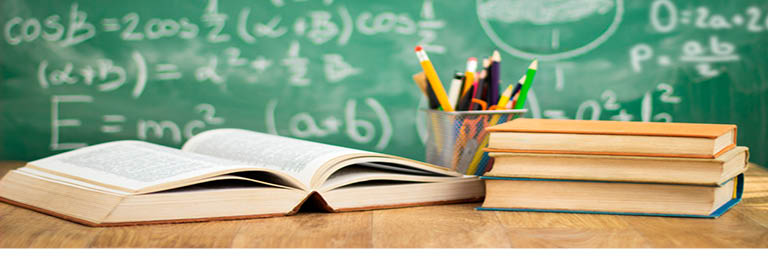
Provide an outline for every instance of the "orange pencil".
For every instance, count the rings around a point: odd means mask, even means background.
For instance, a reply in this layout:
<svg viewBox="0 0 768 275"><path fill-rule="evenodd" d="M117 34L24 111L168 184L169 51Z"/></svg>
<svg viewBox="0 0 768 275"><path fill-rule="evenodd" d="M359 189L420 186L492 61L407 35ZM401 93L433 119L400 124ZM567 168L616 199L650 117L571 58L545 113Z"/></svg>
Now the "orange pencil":
<svg viewBox="0 0 768 275"><path fill-rule="evenodd" d="M477 59L474 57L470 57L467 62L467 64L465 74L465 82L464 87L462 93L462 97L471 88L474 82L475 78L475 73L477 66Z"/></svg>

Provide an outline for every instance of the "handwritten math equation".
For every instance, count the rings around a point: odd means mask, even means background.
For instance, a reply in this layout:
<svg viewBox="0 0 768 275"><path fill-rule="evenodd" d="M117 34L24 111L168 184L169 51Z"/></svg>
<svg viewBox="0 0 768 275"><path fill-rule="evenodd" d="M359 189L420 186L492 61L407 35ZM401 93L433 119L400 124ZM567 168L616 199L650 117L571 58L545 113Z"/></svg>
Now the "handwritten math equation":
<svg viewBox="0 0 768 275"><path fill-rule="evenodd" d="M703 78L718 77L726 68L722 65L742 61L737 46L726 38L729 32L763 33L768 32L768 13L757 6L747 6L742 9L726 14L712 9L706 6L687 5L683 7L677 2L669 0L655 0L650 3L648 14L648 24L653 33L668 37L678 36L680 31L708 32L708 35L687 39L668 39L677 43L662 43L663 47L655 47L650 43L637 43L628 48L629 71L636 75L662 68L691 68L693 72ZM582 100L572 115L567 114L566 110L541 108L534 92L529 101L530 111L533 117L564 119L606 119L622 121L672 122L674 117L670 113L656 111L660 109L668 109L681 103L683 99L674 92L673 86L667 83L658 83L655 88L643 93L639 108L629 109L619 99L618 93L611 89L604 90L598 98ZM564 89L562 68L567 67L568 63L562 63L555 70L555 90L560 91Z"/></svg>
<svg viewBox="0 0 768 275"><path fill-rule="evenodd" d="M406 13L386 12L375 13L366 11L354 15L342 4L333 6L333 1L323 1L328 10L307 11L306 15L300 16L290 23L279 14L266 18L254 18L251 14L251 8L243 7L237 15L223 13L219 11L217 0L209 0L202 12L198 23L188 17L174 18L142 18L140 14L132 12L113 18L104 18L97 22L91 22L86 11L80 8L76 2L71 5L69 14L64 16L56 14L40 19L33 17L26 18L14 17L5 22L3 30L5 41L10 45L19 46L41 40L62 47L74 47L99 35L116 34L118 39L126 42L168 39L191 40L201 38L207 43L216 44L236 41L249 45L283 37L291 37L283 58L278 59L271 55L258 54L250 57L239 47L229 47L220 52L207 53L205 57L196 64L177 64L179 60L162 60L162 55L156 54L149 60L140 52L134 52L130 61L134 62L136 86L132 87L132 95L135 99L142 94L148 81L172 81L188 77L200 82L223 84L233 75L246 83L256 84L265 79L264 74L277 69L286 74L289 86L306 87L312 84L313 76L310 72L319 71L326 83L338 83L352 76L361 75L364 71L339 53L324 53L318 68L311 67L311 59L302 54L302 48L334 43L339 47L347 45L353 33L364 36L385 35L416 35L423 46L436 53L445 53L445 47L437 44L437 31L445 26L445 22L435 18L431 0L425 0L420 18L414 18ZM38 78L41 87L78 84L93 85L95 80L104 82L96 85L99 91L110 91L122 87L128 80L126 66L107 59L99 59L96 65L88 65L78 68L73 63L51 64L46 60L40 61ZM288 5L286 1L270 1L277 9ZM231 29L230 25L236 25L236 32L232 34L225 31Z"/></svg>
<svg viewBox="0 0 768 275"><path fill-rule="evenodd" d="M673 122L673 117L670 113L654 111L654 104L664 104L668 106L673 106L682 102L682 98L675 94L674 87L666 83L660 83L652 90L647 91L643 94L639 108L630 108L624 105L631 105L620 102L616 92L610 89L604 90L598 99L588 99L581 102L578 106L573 116L568 116L565 110L559 109L546 109L542 108L537 97L535 92L529 95L528 107L532 117L537 118L591 120L608 119L618 121L668 122Z"/></svg>
<svg viewBox="0 0 768 275"><path fill-rule="evenodd" d="M180 145L184 139L188 139L211 126L220 126L226 122L226 118L217 115L215 106L207 103L201 103L194 106L192 115L196 117L180 124L170 120L137 117L135 124L130 125L133 120L120 113L107 113L98 115L99 119L98 131L103 135L118 134L130 131L134 133L138 139L143 140L165 138L168 134L173 143ZM68 150L88 146L88 143L80 141L66 140L62 138L62 133L69 131L78 132L80 127L84 127L83 118L71 115L69 111L86 108L92 104L98 104L95 96L82 94L70 94L66 95L54 95L50 97L51 117L51 131L50 150Z"/></svg>
<svg viewBox="0 0 768 275"><path fill-rule="evenodd" d="M138 100L147 93L163 93L161 87L190 81L224 87L231 82L249 85L272 84L279 79L289 86L311 88L317 85L344 85L344 81L367 73L358 60L350 60L343 48L356 38L380 36L409 36L435 54L446 53L446 47L439 44L438 33L447 23L436 16L432 0L421 0L419 14L411 14L394 10L358 11L348 8L345 3L328 0L313 1L313 9L302 7L310 1L292 0L272 0L248 7L222 10L225 1L207 0L196 15L170 16L149 16L136 12L128 11L117 14L109 11L94 17L87 8L76 2L69 5L66 12L39 16L14 16L3 22L3 38L8 45L20 48L43 44L52 49L75 49L94 39L113 39L127 45L158 41L188 41L190 46L170 53L144 47L132 47L127 55L119 56L78 54L44 57L34 63L36 84L51 98L51 150L64 150L88 146L85 142L65 140L61 132L77 130L85 120L68 114L67 108L86 108L98 103L101 96L125 96L126 100ZM360 100L346 100L340 114L311 114L304 111L289 115L274 112L279 100L266 98L266 132L304 138L321 138L331 136L343 136L358 144L369 144L378 150L386 149L392 136L393 126L386 109L375 98L365 97ZM227 118L216 115L216 106L201 102L191 110L186 110L193 119L186 121L175 121L159 118L128 117L124 114L100 114L100 133L107 135L133 132L138 139L169 139L176 144L207 128L226 126ZM251 47L278 45L278 52L270 48L269 53L254 51ZM266 16L258 11L268 4L273 11ZM288 129L277 129L276 124L288 125ZM314 47L324 47L319 57ZM360 112L371 119L361 119Z"/></svg>
<svg viewBox="0 0 768 275"><path fill-rule="evenodd" d="M300 138L320 138L335 134L344 133L353 141L359 144L371 144L378 150L383 150L388 146L393 134L392 123L383 105L373 98L365 98L364 105L359 108L367 108L375 114L375 120L361 118L358 114L357 100L351 99L347 100L342 114L327 114L319 123L312 114L305 112L290 114L285 118L276 116L279 100L275 99L269 100L265 110L265 117L266 132L278 135L290 135ZM173 143L179 145L185 140L204 130L224 125L227 119L218 114L215 106L207 103L199 103L190 110L186 110L195 118L179 123L171 120L145 117L140 116L135 119L135 124L123 114L117 113L100 114L99 127L98 131L103 134L119 134L131 130L139 140L144 140L169 138ZM97 104L94 96L81 94L71 95L53 95L50 100L51 114L51 131L50 150L64 150L80 148L89 145L85 142L66 140L61 139L62 131L73 131L77 132L79 127L83 127L83 119L69 114L68 110L77 110L85 108L91 104ZM277 120L282 121L288 121L288 133L278 131ZM376 132L379 128L381 133Z"/></svg>
<svg viewBox="0 0 768 275"><path fill-rule="evenodd" d="M746 6L743 10L726 14L713 11L708 7L704 6L680 8L671 0L654 0L651 4L649 14L649 23L653 30L660 34L669 34L682 29L711 31L713 33L706 39L694 39L686 40L675 49L654 49L647 43L637 44L630 48L629 53L632 70L636 73L640 73L649 68L658 67L669 67L678 64L691 64L700 76L708 78L718 76L722 71L720 64L739 62L741 58L734 44L723 38L718 34L726 34L730 32L763 33L768 31L768 13L757 6Z"/></svg>

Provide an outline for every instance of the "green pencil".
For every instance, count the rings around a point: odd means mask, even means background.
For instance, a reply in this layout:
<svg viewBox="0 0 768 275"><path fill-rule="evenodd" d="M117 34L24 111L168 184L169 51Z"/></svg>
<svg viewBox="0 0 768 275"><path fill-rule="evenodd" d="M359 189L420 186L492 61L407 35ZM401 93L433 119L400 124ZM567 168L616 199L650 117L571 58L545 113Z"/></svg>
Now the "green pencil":
<svg viewBox="0 0 768 275"><path fill-rule="evenodd" d="M513 109L523 109L527 95L527 94L531 86L538 67L538 61L534 60L528 68L525 78L525 81L519 93L518 99Z"/></svg>

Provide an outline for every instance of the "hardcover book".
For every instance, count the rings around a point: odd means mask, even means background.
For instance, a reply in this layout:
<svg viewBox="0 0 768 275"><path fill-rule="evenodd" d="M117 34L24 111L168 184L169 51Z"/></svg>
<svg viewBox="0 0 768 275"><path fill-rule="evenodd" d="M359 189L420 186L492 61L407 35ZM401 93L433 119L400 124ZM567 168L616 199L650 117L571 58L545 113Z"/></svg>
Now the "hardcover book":
<svg viewBox="0 0 768 275"><path fill-rule="evenodd" d="M644 182L655 183L662 182L669 183L718 186L722 183L744 172L748 166L749 152L747 147L737 146L714 159L692 158L628 156L581 154L504 153L488 153L494 160L493 168L484 176L495 177L534 178L610 181Z"/></svg>
<svg viewBox="0 0 768 275"><path fill-rule="evenodd" d="M479 178L459 174L433 165L393 156L236 129L219 129L202 133L188 140L181 150L140 141L117 141L87 147L30 162L24 167L11 171L0 180L0 200L91 226L99 226L279 216L296 213L301 205L309 199L331 212L476 201L484 197L484 185Z"/></svg>
<svg viewBox="0 0 768 275"><path fill-rule="evenodd" d="M610 214L668 216L714 218L720 216L740 201L743 192L744 176L741 174L715 187L709 186L684 185L660 183L641 183L571 180L516 178L483 177L486 182L486 198L479 210L492 210Z"/></svg>
<svg viewBox="0 0 768 275"><path fill-rule="evenodd" d="M736 146L737 130L735 125L715 124L636 122L536 119L516 119L509 122L486 128L490 135L487 151L492 152L539 153L562 154L586 154L640 156L706 158L716 158Z"/></svg>

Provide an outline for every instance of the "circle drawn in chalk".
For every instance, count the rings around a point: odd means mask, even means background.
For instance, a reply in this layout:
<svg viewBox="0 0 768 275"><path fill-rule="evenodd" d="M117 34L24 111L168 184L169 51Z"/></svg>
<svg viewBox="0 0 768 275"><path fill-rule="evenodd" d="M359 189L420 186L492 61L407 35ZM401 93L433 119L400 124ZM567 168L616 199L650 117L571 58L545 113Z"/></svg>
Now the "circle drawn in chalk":
<svg viewBox="0 0 768 275"><path fill-rule="evenodd" d="M480 23L487 36L501 49L510 54L525 59L556 60L565 59L584 54L599 46L613 35L621 22L624 10L623 0L539 0L535 1L513 0L477 0L476 12ZM507 31L514 34L508 42L497 34L496 28L508 27L515 31ZM595 25L609 26L590 33ZM546 47L541 45L541 41L549 41ZM542 33L548 37L542 39ZM530 43L540 43L534 46Z"/></svg>

